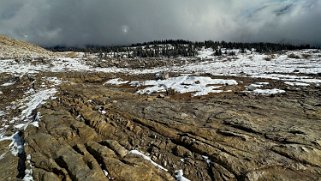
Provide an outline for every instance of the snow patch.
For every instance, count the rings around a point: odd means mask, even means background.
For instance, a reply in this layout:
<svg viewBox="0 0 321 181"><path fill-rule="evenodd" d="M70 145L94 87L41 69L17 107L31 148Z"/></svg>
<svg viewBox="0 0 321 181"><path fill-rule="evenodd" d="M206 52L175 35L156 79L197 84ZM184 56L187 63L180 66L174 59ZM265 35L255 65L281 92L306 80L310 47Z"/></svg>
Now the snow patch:
<svg viewBox="0 0 321 181"><path fill-rule="evenodd" d="M223 86L228 85L238 85L237 81L233 80L215 79L209 77L187 76L182 76L170 78L166 80L152 80L144 81L141 85L148 86L152 86L138 91L137 93L142 94L149 94L157 92L165 92L171 89L179 93L194 93L193 96L199 96L206 95L210 93L218 93L225 92L222 90L216 90Z"/></svg>
<svg viewBox="0 0 321 181"><path fill-rule="evenodd" d="M25 171L25 175L23 179L23 181L34 181L32 174L32 169L26 169Z"/></svg>
<svg viewBox="0 0 321 181"><path fill-rule="evenodd" d="M204 160L205 160L208 165L210 165L211 161L208 156L202 155L204 156L202 156Z"/></svg>
<svg viewBox="0 0 321 181"><path fill-rule="evenodd" d="M137 155L148 161L158 168L167 172L168 170L162 166L153 161L151 158L145 155L137 150L132 150L128 153L134 154L132 155Z"/></svg>
<svg viewBox="0 0 321 181"><path fill-rule="evenodd" d="M292 79L294 80L305 83L316 84L320 84L321 82L321 80L319 79L306 78L304 79Z"/></svg>
<svg viewBox="0 0 321 181"><path fill-rule="evenodd" d="M136 92L142 94L151 94L157 92L165 92L171 89L179 93L194 93L193 96L199 96L206 95L210 93L218 93L225 92L222 90L216 90L223 86L230 85L238 85L237 81L233 80L213 79L209 77L205 77L195 76L184 75L184 76L175 77L164 80L149 80L140 82L138 81L133 81L129 83L132 86L137 86L135 87L143 86L147 86L147 88L142 89ZM124 82L117 82L117 79L113 79L112 82L117 85Z"/></svg>
<svg viewBox="0 0 321 181"><path fill-rule="evenodd" d="M202 49L198 51L198 53L197 57L201 59L213 59L214 57L214 52L212 48L209 48L205 49L207 48L202 48Z"/></svg>
<svg viewBox="0 0 321 181"><path fill-rule="evenodd" d="M309 76L293 75L275 74L262 74L258 75L254 75L251 77L260 78L264 78L269 79L280 80L288 83L291 82L299 82L299 84L297 85L294 84L294 86L302 86L306 86L306 84L316 84L316 85L321 83L321 80L319 79L313 78ZM300 85L300 83L305 83L305 85L304 84Z"/></svg>
<svg viewBox="0 0 321 181"><path fill-rule="evenodd" d="M8 82L3 84L0 86L5 87L10 86L15 84L17 82Z"/></svg>
<svg viewBox="0 0 321 181"><path fill-rule="evenodd" d="M18 124L13 127L18 128L16 129L20 130L26 126L26 124L24 123L22 124Z"/></svg>
<svg viewBox="0 0 321 181"><path fill-rule="evenodd" d="M61 80L56 77L49 77L45 78L48 79L46 80L53 84L53 86L59 85L63 82Z"/></svg>
<svg viewBox="0 0 321 181"><path fill-rule="evenodd" d="M17 121L22 121L24 122L13 126L17 130L26 129L30 124L34 126L39 126L38 122L40 118L40 114L38 112L33 118L33 111L50 98L57 92L55 88L51 88L53 89L48 89L39 91L27 97L20 101L19 101L22 106L18 109L22 109L21 113L19 117L15 117L8 123L13 124ZM4 132L0 134L0 142L6 140L10 140L12 141L10 145L9 146L11 153L16 156L20 153L22 153L24 148L23 141L19 134L19 131L16 132L16 133L10 136L5 137L3 136Z"/></svg>
<svg viewBox="0 0 321 181"><path fill-rule="evenodd" d="M107 177L108 177L109 173L107 172L109 171L103 170L104 175Z"/></svg>
<svg viewBox="0 0 321 181"><path fill-rule="evenodd" d="M0 160L4 159L4 158L7 153L7 152L4 153L0 155Z"/></svg>
<svg viewBox="0 0 321 181"><path fill-rule="evenodd" d="M50 70L54 72L62 72L67 70L74 71L88 71L92 68L91 67L85 64L84 61L84 60L77 58L60 58L57 60L52 61L52 67L49 67L49 71Z"/></svg>
<svg viewBox="0 0 321 181"><path fill-rule="evenodd" d="M200 96L207 95L210 93L214 93L231 92L229 91L217 90L223 86L232 85L238 85L237 80L214 79L207 77L184 75L178 77L174 77L164 80L158 80L136 81L129 82L127 81L122 81L118 78L109 80L105 84L119 85L129 83L129 85L137 87L143 86L147 86L147 87L136 92L139 94L151 94L157 92L166 92L171 89L179 93L194 93L193 96Z"/></svg>
<svg viewBox="0 0 321 181"><path fill-rule="evenodd" d="M190 181L190 180L183 176L183 170L178 170L176 171L175 172L175 176L177 180L178 181Z"/></svg>
<svg viewBox="0 0 321 181"><path fill-rule="evenodd" d="M259 88L265 87L264 86L269 84L269 82L257 82L253 84L251 84L248 86L246 86L246 90L249 91L253 91Z"/></svg>
<svg viewBox="0 0 321 181"><path fill-rule="evenodd" d="M24 122L14 126L16 129L21 130L25 130L30 124L36 127L40 126L39 125L39 121L41 116L39 112L37 112L34 116L33 114L34 110L35 110L41 105L45 103L48 99L53 98L57 91L55 88L50 88L52 89L47 89L36 92L33 94L23 99L20 104L23 105L18 109L22 110L20 115L19 118L13 118L12 122L14 123L15 122L19 120Z"/></svg>
<svg viewBox="0 0 321 181"><path fill-rule="evenodd" d="M252 92L255 94L264 95L271 95L282 94L286 92L286 91L280 89L276 89L276 88L274 89L256 89Z"/></svg>
<svg viewBox="0 0 321 181"><path fill-rule="evenodd" d="M309 86L311 85L306 83L300 82L283 82L286 84L292 86Z"/></svg>
<svg viewBox="0 0 321 181"><path fill-rule="evenodd" d="M11 153L15 156L16 156L21 153L23 153L24 146L23 144L23 140L19 134L19 131L17 132L11 136L5 137L2 135L0 135L0 142L3 141L7 140L11 140L12 141L9 146L10 148Z"/></svg>
<svg viewBox="0 0 321 181"><path fill-rule="evenodd" d="M25 171L25 175L23 179L23 181L34 181L32 174L33 172L32 170L33 166L31 162L31 155L29 154L28 156L27 154L26 161L30 169L26 169Z"/></svg>
<svg viewBox="0 0 321 181"><path fill-rule="evenodd" d="M257 82L254 84L261 85L269 85L271 83L267 82Z"/></svg>
<svg viewBox="0 0 321 181"><path fill-rule="evenodd" d="M19 108L20 109L22 110L20 118L22 119L20 120L28 119L29 117L36 108L42 104L51 97L56 94L57 90L55 88L51 88L51 89L42 90L30 96L29 96L23 101L21 102L28 102Z"/></svg>
<svg viewBox="0 0 321 181"><path fill-rule="evenodd" d="M117 79L112 79L106 82L105 84L118 85L120 85L128 83L128 81L123 81L119 78L115 78Z"/></svg>

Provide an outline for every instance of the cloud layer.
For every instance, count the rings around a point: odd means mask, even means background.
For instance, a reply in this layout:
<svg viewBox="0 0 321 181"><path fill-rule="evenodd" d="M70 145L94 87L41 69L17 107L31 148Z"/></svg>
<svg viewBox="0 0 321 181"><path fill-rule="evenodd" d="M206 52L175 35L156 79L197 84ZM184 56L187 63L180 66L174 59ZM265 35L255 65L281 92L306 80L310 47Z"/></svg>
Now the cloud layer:
<svg viewBox="0 0 321 181"><path fill-rule="evenodd" d="M91 44L108 45L123 44L154 40L165 39L208 40L244 41L248 42L257 41L299 43L321 44L321 0L201 0L89 0L0 0L0 33L21 39L25 39L32 42L47 46L59 45L80 46Z"/></svg>

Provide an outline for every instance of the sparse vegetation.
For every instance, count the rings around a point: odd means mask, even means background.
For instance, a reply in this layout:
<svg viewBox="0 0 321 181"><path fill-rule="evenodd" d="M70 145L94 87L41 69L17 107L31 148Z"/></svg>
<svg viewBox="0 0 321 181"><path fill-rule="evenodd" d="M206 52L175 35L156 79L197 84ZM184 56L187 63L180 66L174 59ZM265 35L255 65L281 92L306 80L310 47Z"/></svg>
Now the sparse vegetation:
<svg viewBox="0 0 321 181"><path fill-rule="evenodd" d="M273 59L269 56L268 56L264 58L265 59L263 60L270 61Z"/></svg>
<svg viewBox="0 0 321 181"><path fill-rule="evenodd" d="M300 59L300 56L293 53L292 53L288 55L288 58L299 59Z"/></svg>
<svg viewBox="0 0 321 181"><path fill-rule="evenodd" d="M68 52L66 55L66 57L71 58L76 58L77 56L77 52Z"/></svg>
<svg viewBox="0 0 321 181"><path fill-rule="evenodd" d="M0 55L1 59L21 58L26 58L49 57L54 55L55 54L42 48L26 42L13 39L10 38L5 36L0 35Z"/></svg>
<svg viewBox="0 0 321 181"><path fill-rule="evenodd" d="M301 56L303 57L301 58L308 59L312 56L309 54L302 54Z"/></svg>
<svg viewBox="0 0 321 181"><path fill-rule="evenodd" d="M271 61L276 58L275 54L271 54L267 56L264 58L264 60L269 61Z"/></svg>

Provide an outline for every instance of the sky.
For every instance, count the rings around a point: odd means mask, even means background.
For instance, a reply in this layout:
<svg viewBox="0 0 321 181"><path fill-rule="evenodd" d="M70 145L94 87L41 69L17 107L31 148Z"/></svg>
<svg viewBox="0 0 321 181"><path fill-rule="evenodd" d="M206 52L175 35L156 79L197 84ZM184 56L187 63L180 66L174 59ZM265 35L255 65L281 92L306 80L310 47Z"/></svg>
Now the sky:
<svg viewBox="0 0 321 181"><path fill-rule="evenodd" d="M29 41L44 46L54 46L58 45L71 46L98 45L121 45L148 41L168 39L182 39L194 41L212 40L217 41L258 42L270 42L321 45L321 0L0 0L0 33L15 38Z"/></svg>

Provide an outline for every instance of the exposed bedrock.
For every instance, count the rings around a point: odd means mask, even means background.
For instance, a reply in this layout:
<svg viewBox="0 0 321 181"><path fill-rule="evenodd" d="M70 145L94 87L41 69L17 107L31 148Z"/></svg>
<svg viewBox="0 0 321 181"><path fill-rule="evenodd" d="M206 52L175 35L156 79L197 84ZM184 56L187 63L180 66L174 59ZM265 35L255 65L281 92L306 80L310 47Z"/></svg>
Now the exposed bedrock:
<svg viewBox="0 0 321 181"><path fill-rule="evenodd" d="M307 111L306 106L316 104L313 98L297 101L288 96L265 98L252 98L235 95L219 96L206 99L163 99L152 96L143 96L98 85L82 85L74 84L61 86L59 98L48 103L39 110L42 116L39 128L33 127L28 127L24 135L26 144L25 149L26 155L31 155L31 160L34 180L175 180L175 171L182 169L185 177L191 180L318 180L321 176L321 146L320 107L315 106ZM139 155L131 150L136 150L151 158L152 162Z"/></svg>

